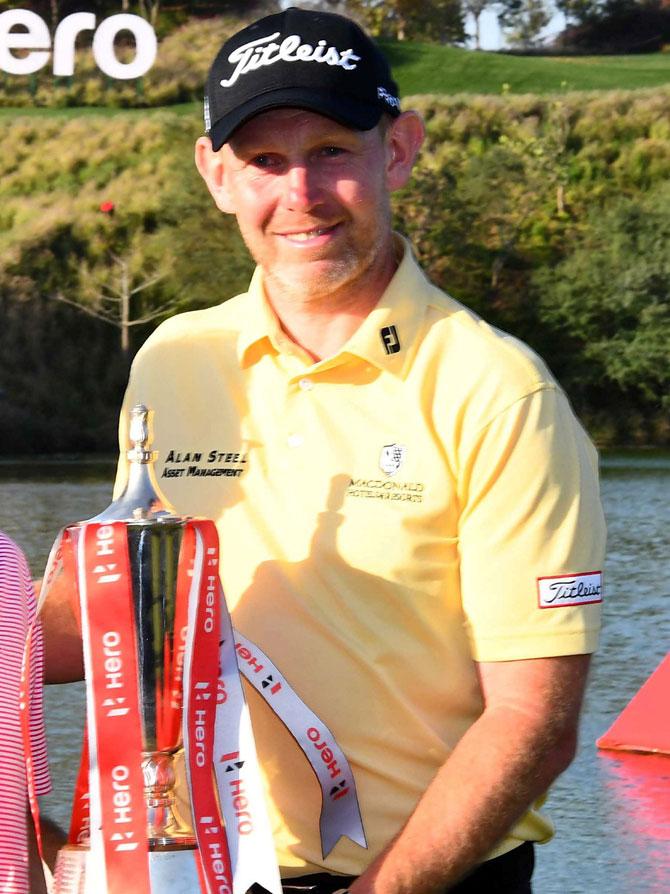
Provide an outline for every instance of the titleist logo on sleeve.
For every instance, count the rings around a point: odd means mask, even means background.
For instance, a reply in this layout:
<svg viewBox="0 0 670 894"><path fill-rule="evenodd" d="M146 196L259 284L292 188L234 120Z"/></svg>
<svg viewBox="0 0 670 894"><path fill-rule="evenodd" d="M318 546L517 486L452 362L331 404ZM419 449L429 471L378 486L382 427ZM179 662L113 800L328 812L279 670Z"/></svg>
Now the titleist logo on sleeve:
<svg viewBox="0 0 670 894"><path fill-rule="evenodd" d="M333 46L328 45L326 40L319 40L316 46L307 43L303 43L299 35L289 35L279 44L274 42L281 32L276 33L244 44L232 51L228 58L229 62L236 65L230 77L219 81L222 87L231 87L241 75L278 62L312 62L323 63L333 66L339 66L347 70L354 70L361 57L354 54L351 48L341 51Z"/></svg>
<svg viewBox="0 0 670 894"><path fill-rule="evenodd" d="M542 577L537 579L539 608L545 608L564 607L603 602L602 579L602 573L597 571L570 575L562 575L554 577Z"/></svg>

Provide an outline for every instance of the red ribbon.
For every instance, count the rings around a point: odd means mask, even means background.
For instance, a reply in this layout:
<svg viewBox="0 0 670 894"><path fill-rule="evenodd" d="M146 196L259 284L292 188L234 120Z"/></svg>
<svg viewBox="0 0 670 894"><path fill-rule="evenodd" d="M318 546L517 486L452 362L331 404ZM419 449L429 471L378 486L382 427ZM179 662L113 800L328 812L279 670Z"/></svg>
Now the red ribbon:
<svg viewBox="0 0 670 894"><path fill-rule="evenodd" d="M89 725L90 766L89 779L90 793L98 789L108 894L147 894L151 891L147 847L147 821L143 779L139 757L142 751L141 719L137 682L138 678L137 651L125 523L86 525L82 532L83 542L80 546L80 585L83 571L85 586L84 606L90 659L88 684L92 695L93 723Z"/></svg>
<svg viewBox="0 0 670 894"><path fill-rule="evenodd" d="M197 597L197 605L191 608L193 638L189 654L189 665L187 669L187 691L185 743L195 830L198 843L198 860L209 894L232 894L233 878L228 843L219 811L213 767L215 725L219 671L219 644L220 622L218 534L212 521L189 522L197 529L202 557L195 567L197 591L191 598Z"/></svg>
<svg viewBox="0 0 670 894"><path fill-rule="evenodd" d="M80 764L76 783L68 839L68 845L85 845L89 842L90 836L89 760L88 749L88 737L85 728L84 732Z"/></svg>

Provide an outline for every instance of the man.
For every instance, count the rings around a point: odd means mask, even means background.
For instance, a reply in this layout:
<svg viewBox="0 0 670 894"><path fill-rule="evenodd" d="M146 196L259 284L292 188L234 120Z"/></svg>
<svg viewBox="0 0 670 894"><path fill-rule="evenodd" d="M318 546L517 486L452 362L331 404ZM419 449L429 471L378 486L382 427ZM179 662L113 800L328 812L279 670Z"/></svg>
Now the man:
<svg viewBox="0 0 670 894"><path fill-rule="evenodd" d="M604 533L598 494L595 452L545 366L527 347L493 329L425 280L407 243L391 231L390 193L407 183L423 138L422 121L411 111L401 112L396 85L379 50L353 22L338 16L292 9L260 20L228 40L215 59L207 82L206 135L196 144L196 164L221 212L235 214L243 237L258 266L248 292L209 310L181 315L163 324L142 348L133 366L124 413L138 401L154 408L158 482L179 512L215 518L221 539L223 584L236 628L266 653L305 702L332 730L354 771L368 849L343 838L325 859L319 841L320 792L296 743L254 691L248 695L285 890L349 891L353 894L410 894L530 891L534 842L547 840L553 830L539 810L546 789L572 759L588 662L597 640Z"/></svg>
<svg viewBox="0 0 670 894"><path fill-rule="evenodd" d="M21 713L21 671L26 638L35 616L35 598L26 560L19 548L0 531L0 719L0 890L0 894L39 894L47 889L36 843L33 821L28 803L27 760ZM30 653L27 715L25 722L30 742L36 795L46 794L50 790L42 702L42 641L40 629L36 628Z"/></svg>

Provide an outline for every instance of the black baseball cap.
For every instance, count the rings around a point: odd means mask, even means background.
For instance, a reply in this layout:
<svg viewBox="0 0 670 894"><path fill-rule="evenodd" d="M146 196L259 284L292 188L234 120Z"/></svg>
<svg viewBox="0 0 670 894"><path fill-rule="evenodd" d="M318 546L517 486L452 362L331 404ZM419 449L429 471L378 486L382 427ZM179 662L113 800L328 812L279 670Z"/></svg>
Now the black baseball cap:
<svg viewBox="0 0 670 894"><path fill-rule="evenodd" d="M353 21L341 15L293 8L268 16L244 28L226 41L215 58L207 78L205 100L205 126L215 152L227 141L235 129L260 112L281 107L294 107L317 112L353 129L368 130L377 125L384 111L396 118L400 113L399 94L387 61L372 39Z"/></svg>

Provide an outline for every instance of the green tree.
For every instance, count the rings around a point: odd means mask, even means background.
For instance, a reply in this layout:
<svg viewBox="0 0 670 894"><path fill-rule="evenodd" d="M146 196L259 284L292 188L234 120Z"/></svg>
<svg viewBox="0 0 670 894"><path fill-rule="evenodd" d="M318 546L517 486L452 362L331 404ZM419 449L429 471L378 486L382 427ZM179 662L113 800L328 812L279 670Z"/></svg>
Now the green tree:
<svg viewBox="0 0 670 894"><path fill-rule="evenodd" d="M579 242L562 262L536 270L532 281L542 320L554 330L560 350L555 350L555 371L580 406L604 407L623 415L634 407L648 417L670 407L670 242L670 184L642 198L621 198L603 210L592 210Z"/></svg>
<svg viewBox="0 0 670 894"><path fill-rule="evenodd" d="M72 293L77 289L79 265L87 250L86 243L70 224L63 223L24 246L17 259L0 270L0 432L0 451L4 453L51 453L71 450L111 452L114 448L115 421L128 370L127 361L113 343L109 328L49 299L48 295L57 289Z"/></svg>
<svg viewBox="0 0 670 894"><path fill-rule="evenodd" d="M490 320L525 337L533 329L536 314L527 302L529 270L547 250L547 245L568 221L565 189L569 170L568 142L569 114L561 100L547 104L542 123L534 116L516 122L508 112L502 133L496 133L490 146L473 137L466 150L448 144L456 135L434 132L429 121L429 139L408 194L396 203L403 218L401 227L410 229L425 265L440 284ZM479 132L483 122L476 120L482 108L471 108L459 115L461 127ZM502 120L487 122L495 132L502 124Z"/></svg>
<svg viewBox="0 0 670 894"><path fill-rule="evenodd" d="M478 51L481 47L480 19L483 12L489 7L494 5L495 0L463 0L463 8L466 13L470 14L473 20L475 28L475 47Z"/></svg>
<svg viewBox="0 0 670 894"><path fill-rule="evenodd" d="M597 16L599 4L599 0L554 0L556 6L559 11L563 13L566 23L582 23L590 20Z"/></svg>
<svg viewBox="0 0 670 894"><path fill-rule="evenodd" d="M558 39L558 43L571 47L578 47L584 51L609 52L658 52L670 39L670 7L667 0L556 0L558 8L564 13L568 26Z"/></svg>
<svg viewBox="0 0 670 894"><path fill-rule="evenodd" d="M159 0L138 0L138 8L141 16L151 23L152 26L156 27L161 4Z"/></svg>
<svg viewBox="0 0 670 894"><path fill-rule="evenodd" d="M536 45L541 31L548 25L551 19L551 13L544 0L499 0L498 7L498 19L502 28L514 46L519 46L523 48L530 48Z"/></svg>
<svg viewBox="0 0 670 894"><path fill-rule="evenodd" d="M445 44L462 43L466 40L463 11L459 0L435 0L429 3L418 0L353 0L349 4L350 11L359 15L374 35L399 40L413 40Z"/></svg>

